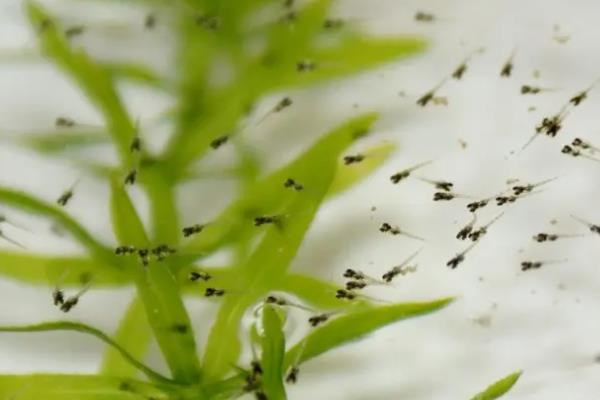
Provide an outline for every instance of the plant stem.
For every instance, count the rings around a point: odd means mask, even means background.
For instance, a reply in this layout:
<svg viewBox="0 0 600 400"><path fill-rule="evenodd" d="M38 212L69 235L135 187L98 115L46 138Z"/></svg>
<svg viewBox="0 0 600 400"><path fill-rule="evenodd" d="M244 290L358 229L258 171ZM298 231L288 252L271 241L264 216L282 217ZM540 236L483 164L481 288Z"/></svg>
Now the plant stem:
<svg viewBox="0 0 600 400"><path fill-rule="evenodd" d="M151 226L152 236L155 242L168 244L173 246L178 244L179 240L179 217L177 212L175 196L175 188L171 178L164 173L158 168L157 167L144 169L144 186L150 202Z"/></svg>

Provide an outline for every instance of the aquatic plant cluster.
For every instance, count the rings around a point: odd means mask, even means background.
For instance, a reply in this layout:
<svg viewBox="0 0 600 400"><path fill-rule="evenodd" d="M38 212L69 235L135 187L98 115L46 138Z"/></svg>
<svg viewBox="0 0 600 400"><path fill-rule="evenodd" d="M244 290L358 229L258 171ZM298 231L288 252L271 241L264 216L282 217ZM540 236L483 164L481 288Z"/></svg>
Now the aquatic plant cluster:
<svg viewBox="0 0 600 400"><path fill-rule="evenodd" d="M378 277L350 268L343 273L344 285L288 270L320 207L370 174L385 161L394 149L391 144L378 145L350 154L347 149L369 135L378 113L360 114L340 123L287 163L266 174L245 141L242 131L295 107L294 96L280 93L338 79L421 52L424 42L412 37L388 38L372 37L330 14L332 1L254 0L237 1L197 0L135 2L146 12L138 27L145 30L169 29L176 44L174 70L164 75L141 63L102 61L80 44L77 38L88 34L86 25L70 25L34 1L24 6L42 56L69 77L101 115L105 125L91 128L73 116L58 116L48 134L18 137L19 143L47 155L72 161L64 152L88 151L98 145L112 145L116 162L80 159L76 163L82 178L105 181L110 191L109 207L114 238L110 243L99 240L68 212L80 189L77 181L54 200L0 186L0 206L49 219L56 234L67 235L83 247L85 255L45 256L22 250L0 252L1 273L8 278L53 288L48 300L64 313L85 306L85 295L94 289L127 285L135 288L135 294L114 335L73 320L47 321L32 325L0 327L1 332L72 331L94 336L109 346L97 374L83 375L56 374L0 375L0 394L8 399L232 399L249 393L259 399L286 399L286 385L302 384L302 363L387 325L440 310L452 302L451 297L424 302L389 304L363 294L366 286L386 285L416 271L413 253ZM200 178L197 162L230 146L237 159L232 174L238 184L237 196L212 220L183 221L177 205L177 190L183 183ZM118 87L124 81L166 93L175 101L164 117L172 123L168 142L157 151L145 122L130 115ZM219 307L213 320L201 322L211 327L204 343L199 342L183 299L188 296L215 302ZM475 229L475 219L457 235L473 244L447 264L455 269L496 219ZM291 344L284 330L290 308L306 313L306 335ZM492 385L473 399L493 399L505 394L521 375L519 371ZM162 373L144 362L151 340L156 341L169 373ZM437 190L433 200L446 202L458 197L451 182L431 181ZM205 259L224 249L232 250L229 264L219 268L202 265ZM144 217L130 192L135 188L144 192L149 206L149 219ZM512 202L531 193L536 184L518 189L496 202ZM379 228L382 233L422 239L387 222ZM402 170L389 178L396 185L427 162ZM445 81L416 101L421 106L442 101L434 93ZM539 131L557 132L559 123L551 118L543 123ZM263 114L255 111L256 103L279 96ZM467 60L447 79L461 79L467 68ZM492 198L469 204L473 213ZM433 15L418 13L415 20L429 22ZM0 222L14 225L11 210ZM247 330L241 320L249 316L253 322ZM2 239L21 245L1 230ZM535 263L523 265L523 270L541 267Z"/></svg>

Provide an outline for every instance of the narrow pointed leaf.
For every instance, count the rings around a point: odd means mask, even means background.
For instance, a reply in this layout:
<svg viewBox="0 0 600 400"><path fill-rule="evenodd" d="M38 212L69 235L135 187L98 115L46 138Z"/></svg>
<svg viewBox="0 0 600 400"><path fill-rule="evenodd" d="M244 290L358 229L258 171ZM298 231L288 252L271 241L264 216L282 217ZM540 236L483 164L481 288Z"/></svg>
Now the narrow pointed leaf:
<svg viewBox="0 0 600 400"><path fill-rule="evenodd" d="M215 55L220 49L217 37L205 29L199 29L198 25L194 23L195 16L187 14L180 21L178 29L180 47L177 58L178 64L177 95L178 99L174 114L176 124L174 133L165 152L165 157L170 165L169 169L175 175L179 175L190 164L201 156L209 147L210 141L220 135L226 134L228 130L233 130L243 111L246 94L235 90L218 90L214 89L207 78L214 63Z"/></svg>
<svg viewBox="0 0 600 400"><path fill-rule="evenodd" d="M31 0L27 5L27 9L31 24L33 29L38 35L43 53L55 63L75 81L88 97L101 111L107 124L107 129L111 134L117 150L124 165L129 165L131 161L129 146L136 133L136 129L129 117L116 91L110 75L105 68L91 59L84 50L72 48L68 40L57 25L57 20L49 15L41 6Z"/></svg>
<svg viewBox="0 0 600 400"><path fill-rule="evenodd" d="M105 63L104 66L109 74L114 78L119 79L123 79L142 84L159 89L168 89L169 87L167 81L154 71L144 65L136 64L120 63L117 62L113 63Z"/></svg>
<svg viewBox="0 0 600 400"><path fill-rule="evenodd" d="M117 331L114 336L114 340L121 344L123 347L127 348L132 357L143 360L146 356L152 335L144 310L141 300L136 296L131 302L125 314L121 320ZM136 377L138 370L129 363L125 362L118 351L111 347L106 350L100 368L100 374L107 375L125 377Z"/></svg>
<svg viewBox="0 0 600 400"><path fill-rule="evenodd" d="M207 267L200 267L189 265L178 270L177 279L183 293L198 296L204 296L204 290L208 287L231 287L232 283L238 277L232 267L221 267L217 268ZM199 271L207 273L210 275L210 280L206 281L191 281L189 277L192 271Z"/></svg>
<svg viewBox="0 0 600 400"><path fill-rule="evenodd" d="M103 181L109 181L117 174L119 174L120 170L118 166L115 166L87 159L75 158L70 160L76 168L80 169L99 179Z"/></svg>
<svg viewBox="0 0 600 400"><path fill-rule="evenodd" d="M126 400L147 400L151 398L158 400L166 400L168 396L162 386L158 386L145 382L129 379L91 375L43 374L33 374L31 375L0 375L0 398L8 400L37 400L42 399L81 400L98 400L103 399Z"/></svg>
<svg viewBox="0 0 600 400"><path fill-rule="evenodd" d="M251 97L250 88L246 90L241 87L249 85L240 82L239 86L229 87L202 97L203 104L196 106L201 109L193 116L180 112L179 118L181 126L170 142L167 155L169 164L168 169L176 176L180 177L187 167L202 156L210 147L210 143L218 137L235 132L237 124L247 107ZM201 120L197 120L199 114L205 117ZM195 104L201 100L194 100Z"/></svg>
<svg viewBox="0 0 600 400"><path fill-rule="evenodd" d="M377 114L367 114L351 120L318 141L293 161L249 187L247 191L236 201L224 210L218 218L210 224L199 234L195 236L184 245L183 252L201 255L215 250L218 246L233 240L241 236L244 231L256 229L252 226L252 217L264 214L272 214L277 211L277 207L281 207L295 197L301 196L299 202L314 194L320 197L319 190L323 190L323 182L329 188L331 176L327 173L334 173L337 162L342 151L356 138L355 134L369 129L377 117ZM287 178L293 178L305 186L307 190L296 193L282 186ZM320 188L309 181L321 177ZM324 165L320 162L331 162L332 164ZM324 167L322 176L319 168Z"/></svg>
<svg viewBox="0 0 600 400"><path fill-rule="evenodd" d="M261 71L252 65L245 67L231 84L220 90L214 90L206 79L209 74L213 52L218 54L221 43L217 41L213 35L207 35L206 30L195 27L183 31L186 36L180 57L183 61L184 73L183 97L186 101L182 103L177 132L170 143L167 156L172 170L179 174L189 165L200 158L209 148L210 142L217 137L236 131L236 124L250 104L266 93L271 81L272 69ZM313 41L315 33L321 26L332 0L315 0L298 10L298 19L292 24L273 23L267 38L270 56L264 57L278 60L276 64L284 63L287 67L293 60L298 61L299 54ZM235 46L243 40L235 40L230 43L232 52L242 66L249 63L237 54L243 51ZM225 20L223 30L235 21ZM216 13L224 13L220 7L213 6ZM233 7L226 17L234 17ZM234 28L232 34L239 35Z"/></svg>
<svg viewBox="0 0 600 400"><path fill-rule="evenodd" d="M425 44L422 40L410 37L398 38L370 38L355 34L346 35L344 40L333 47L313 48L305 54L306 58L315 62L317 66L315 70L305 73L298 73L291 65L281 70L280 75L273 76L271 81L272 89L279 89L287 87L304 86L347 76L371 69L377 66L394 61L400 58L415 54L425 49Z"/></svg>
<svg viewBox="0 0 600 400"><path fill-rule="evenodd" d="M105 260L110 263L113 259L112 254L113 253L91 236L92 235L76 221L65 213L62 209L25 193L6 188L0 188L0 204L17 208L21 210L48 217L59 224L63 228L67 231L93 254Z"/></svg>
<svg viewBox="0 0 600 400"><path fill-rule="evenodd" d="M300 274L288 274L285 278L280 281L276 289L292 294L298 297L308 304L318 309L338 309L348 303L340 304L340 300L335 298L336 290L340 289L339 285L331 284L311 276Z"/></svg>
<svg viewBox="0 0 600 400"><path fill-rule="evenodd" d="M286 353L285 362L286 368L294 362L304 362L332 349L360 338L384 326L398 321L423 315L439 310L449 304L453 299L442 299L425 303L409 303L386 306L364 307L357 311L352 311L338 317L334 317L329 321L311 331L302 342L296 345Z"/></svg>
<svg viewBox="0 0 600 400"><path fill-rule="evenodd" d="M152 226L152 236L154 240L160 243L168 243L172 246L178 245L180 236L179 217L176 206L175 188L168 179L168 173L164 173L156 168L145 168L144 173L143 184L150 203L150 210Z"/></svg>
<svg viewBox="0 0 600 400"><path fill-rule="evenodd" d="M263 325L264 335L262 339L262 349L263 389L268 398L274 400L282 400L286 399L286 395L283 383L283 365L285 349L285 339L283 331L282 321L273 307L269 305L265 305L263 309Z"/></svg>
<svg viewBox="0 0 600 400"><path fill-rule="evenodd" d="M94 145L110 143L106 132L100 129L80 128L73 128L68 130L60 130L31 134L32 133L20 134L15 138L21 145L31 148L40 153L50 155L56 155L71 151L89 147Z"/></svg>
<svg viewBox="0 0 600 400"><path fill-rule="evenodd" d="M148 247L150 243L142 221L128 195L123 184L115 179L111 180L111 213L112 225L114 234L120 245L130 245L139 248Z"/></svg>
<svg viewBox="0 0 600 400"><path fill-rule="evenodd" d="M60 256L40 255L17 252L0 251L0 275L14 280L37 285L55 285L60 282L61 286L81 285L84 277L91 277L95 287L124 285L133 283L132 277L126 270L114 268L97 260L81 256Z"/></svg>
<svg viewBox="0 0 600 400"><path fill-rule="evenodd" d="M183 303L178 283L171 269L169 259L161 262L150 260L149 265L143 267L134 254L130 259L129 266L134 276L138 293L144 305L146 316L175 380L186 383L196 383L200 377L200 369L198 359L196 355L196 346L192 331L189 317ZM129 196L120 182L113 180L111 184L111 197L110 201L113 229L120 243L146 249L150 249L150 243L142 222Z"/></svg>
<svg viewBox="0 0 600 400"><path fill-rule="evenodd" d="M368 114L353 119L339 126L323 137L305 153L289 165L272 175L269 179L275 186L270 186L270 191L279 194L272 196L279 199L279 203L272 203L273 199L265 197L265 201L271 208L267 210L268 214L281 216L280 223L275 226L254 227L251 220L246 219L249 229L266 229L266 234L247 261L237 268L238 278L233 283L231 291L242 295L225 297L209 336L204 357L205 368L212 374L211 379L217 379L223 376L237 360L240 350L238 332L240 320L245 310L280 280L285 279L285 275L333 179L338 160L344 150L373 124L377 114ZM290 176L304 185L304 189L298 192L282 188L283 182ZM255 193L255 196L268 196L268 192Z"/></svg>
<svg viewBox="0 0 600 400"><path fill-rule="evenodd" d="M489 386L486 390L474 396L471 400L493 400L497 399L501 397L509 391L516 383L520 377L522 373L521 371L516 371L518 372L513 373Z"/></svg>
<svg viewBox="0 0 600 400"><path fill-rule="evenodd" d="M214 400L230 400L238 398L241 392L241 388L245 385L245 378L243 374L237 374L233 376L214 383L211 383L204 385L204 392L207 399Z"/></svg>
<svg viewBox="0 0 600 400"><path fill-rule="evenodd" d="M332 0L315 0L298 10L293 21L274 24L270 30L270 36L269 51L275 59L276 66L290 62L295 66L295 63L304 59L303 55L306 51L313 43L318 35L322 32L322 27L332 3ZM289 43L294 43L292 49ZM290 69L295 72L295 68Z"/></svg>
<svg viewBox="0 0 600 400"><path fill-rule="evenodd" d="M12 326L0 326L0 332L32 332L55 331L76 331L94 336L112 347L119 352L121 356L129 362L133 366L146 375L150 379L158 382L169 383L169 379L154 371L133 357L129 352L103 332L95 328L81 323L66 321L56 321L54 322L46 322L32 325Z"/></svg>
<svg viewBox="0 0 600 400"><path fill-rule="evenodd" d="M370 175L386 161L387 161L395 149L394 143L384 143L360 152L366 158L361 162L354 165L345 165L340 161L334 180L329 188L328 196L331 197L341 193L358 183Z"/></svg>

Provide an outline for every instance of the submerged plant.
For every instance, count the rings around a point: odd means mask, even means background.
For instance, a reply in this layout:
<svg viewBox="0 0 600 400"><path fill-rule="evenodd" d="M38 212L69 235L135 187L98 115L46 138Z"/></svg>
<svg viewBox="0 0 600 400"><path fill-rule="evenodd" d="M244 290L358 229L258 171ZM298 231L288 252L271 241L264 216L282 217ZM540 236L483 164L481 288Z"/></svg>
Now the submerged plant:
<svg viewBox="0 0 600 400"><path fill-rule="evenodd" d="M108 182L114 241L101 243L64 209L77 194L75 185L54 202L1 186L0 204L44 217L83 246L85 255L51 256L9 251L0 251L0 271L4 276L32 284L47 284L54 289L52 302L65 313L77 306L84 293L95 288L132 285L136 293L116 332L110 335L78 321L53 321L24 326L2 326L0 331L29 332L60 330L75 331L95 336L109 346L97 375L42 374L0 376L0 395L8 399L228 399L251 393L260 399L285 399L285 385L297 382L300 364L390 323L440 310L451 301L450 297L428 302L378 305L356 291L288 270L320 206L376 169L393 150L392 145L381 145L344 158L346 149L368 134L378 114L360 114L332 129L286 165L266 174L242 136L255 102L284 89L301 88L356 73L422 50L423 42L413 38L385 39L369 37L330 15L331 0L317 0L296 6L293 1L257 0L232 1L190 0L169 2L147 2L153 9L142 23L150 31L159 23L171 27L177 47L173 76L161 76L146 65L100 61L72 41L74 37L85 33L85 26L67 27L37 3L27 2L26 11L44 56L71 78L103 116L104 129L86 129L66 116L57 119L55 129L49 134L16 138L22 143L41 152L73 161L64 151L86 151L111 142L117 163L74 159L81 173ZM239 158L233 174L239 185L237 196L212 221L181 221L176 192L181 184L203 178L196 163L208 154L232 146ZM152 139L131 116L122 101L117 84L124 79L169 94L175 102L167 117L174 123L167 145L157 151L150 151ZM183 301L186 296L204 297L219 303L214 321L201 321L211 328L205 343L200 344ZM283 328L288 307L298 307L313 313L306 317L309 333L294 344L287 343ZM155 339L168 368L166 375L143 362L151 339ZM231 250L229 267L202 267L199 263L224 248ZM142 187L149 203L148 223L128 192L135 186ZM503 394L516 381L517 375L482 392L476 399L491 399ZM292 97L282 96L257 124L272 114L282 112L295 103ZM254 352L250 363L242 360L244 341ZM241 322L248 314L255 321L248 329ZM76 288L76 295L67 295L66 288Z"/></svg>

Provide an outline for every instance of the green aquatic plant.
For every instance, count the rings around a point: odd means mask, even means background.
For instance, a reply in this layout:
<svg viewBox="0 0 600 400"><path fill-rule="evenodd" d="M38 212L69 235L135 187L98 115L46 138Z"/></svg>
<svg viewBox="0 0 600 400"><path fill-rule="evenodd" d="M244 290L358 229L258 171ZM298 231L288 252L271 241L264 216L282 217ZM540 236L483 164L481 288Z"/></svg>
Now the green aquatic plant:
<svg viewBox="0 0 600 400"><path fill-rule="evenodd" d="M5 277L34 285L54 286L54 303L66 312L77 305L80 295L89 288L133 286L136 293L113 335L77 321L51 321L25 326L1 326L0 332L74 331L94 336L108 345L97 375L40 374L0 376L0 395L7 399L231 399L250 392L260 399L286 399L286 384L296 381L299 364L392 323L440 310L452 301L450 297L426 302L379 305L316 277L288 270L320 206L363 179L384 162L394 149L389 143L362 150L364 161L350 165L341 161L346 149L368 135L378 116L374 113L359 114L331 129L290 162L266 173L241 136L244 122L255 103L284 89L304 88L348 76L423 50L423 41L411 37L373 38L329 15L332 0L315 0L301 5L273 0L185 0L132 2L151 9L143 22L149 31L158 23L168 26L176 46L172 73L164 77L145 64L100 60L71 40L86 27L65 27L60 19L35 2L27 2L25 8L43 58L53 63L72 80L104 118L103 128L88 129L65 117L57 119L56 128L42 135L16 137L19 143L44 154L73 161L64 153L91 149L99 145L112 145L117 162L74 160L81 172L106 182L110 189L110 212L114 239L110 244L99 241L65 209L73 193L71 188L56 203L12 188L0 187L0 205L46 218L85 248L85 254L57 256L1 250L0 271ZM237 196L210 222L182 223L177 205L177 189L184 183L202 178L197 169L198 161L225 146L233 147L239 160L232 174L238 184ZM123 80L170 95L175 105L166 114L173 127L167 144L157 152L145 147L153 138L144 135L128 111L118 89ZM187 296L217 301L219 307L213 321L201 321L210 329L205 343L199 343L183 300ZM284 329L287 307L294 305L315 310L309 333L295 344L287 343ZM156 341L169 372L164 374L144 363L150 341ZM226 248L233 251L228 267L203 267L203 260ZM149 204L147 223L128 191L132 185L142 188ZM240 365L245 338L256 352L250 365ZM294 99L282 96L267 116L292 106ZM505 392L493 386L476 399L495 398ZM78 295L65 298L64 287L84 287ZM242 317L255 312L252 328L242 328ZM228 71L226 79L214 79L216 69ZM274 296L277 291L295 299Z"/></svg>

